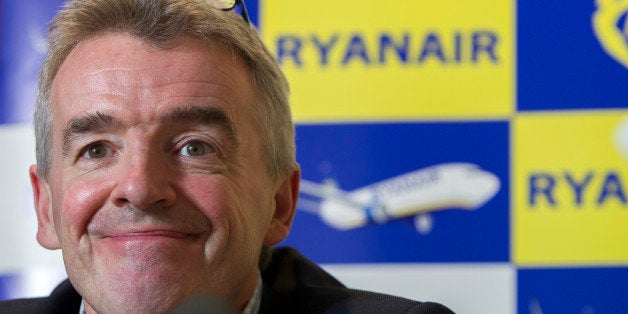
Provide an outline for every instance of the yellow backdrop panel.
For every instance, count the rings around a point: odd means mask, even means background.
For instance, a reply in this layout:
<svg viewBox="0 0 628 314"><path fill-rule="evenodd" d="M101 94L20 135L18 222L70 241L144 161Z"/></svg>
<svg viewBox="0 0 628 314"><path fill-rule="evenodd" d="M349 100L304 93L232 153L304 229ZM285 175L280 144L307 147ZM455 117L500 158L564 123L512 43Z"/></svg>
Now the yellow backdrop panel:
<svg viewBox="0 0 628 314"><path fill-rule="evenodd" d="M512 133L513 141L513 259L519 265L529 266L542 265L591 265L624 264L628 261L628 208L626 201L628 190L628 157L621 154L623 149L620 138L628 135L618 133L623 117L628 116L628 112L575 112L559 114L520 114L514 120Z"/></svg>
<svg viewBox="0 0 628 314"><path fill-rule="evenodd" d="M283 66L292 85L292 107L297 122L311 121L415 119L466 118L496 118L509 116L514 110L514 1L445 0L440 2L416 1L373 1L371 5L359 0L337 1L308 1L274 0L261 2L264 14L260 22L264 39Z"/></svg>

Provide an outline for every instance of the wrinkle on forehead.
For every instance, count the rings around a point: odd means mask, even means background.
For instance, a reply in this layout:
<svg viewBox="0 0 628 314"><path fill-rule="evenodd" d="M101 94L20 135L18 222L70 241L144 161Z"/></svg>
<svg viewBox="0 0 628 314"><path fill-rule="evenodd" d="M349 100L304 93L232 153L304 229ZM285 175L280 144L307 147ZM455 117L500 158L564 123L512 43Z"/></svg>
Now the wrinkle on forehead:
<svg viewBox="0 0 628 314"><path fill-rule="evenodd" d="M108 96L114 99L119 96L139 98L136 103L143 104L142 99L148 99L153 106L177 97L199 97L210 96L216 98L229 94L228 99L224 98L218 100L227 103L232 100L238 103L252 105L255 94L253 90L253 81L248 64L226 45L211 43L189 35L185 35L176 40L176 44L165 48L156 47L129 34L119 33L107 33L85 40L75 47L62 65L53 83L51 99L54 105L58 99L70 100L79 97ZM64 77L63 86L58 86L60 77Z"/></svg>
<svg viewBox="0 0 628 314"><path fill-rule="evenodd" d="M205 83L208 79L219 88L229 89L229 85L236 86L246 84L252 86L252 79L250 75L246 76L245 81L240 77L233 75L235 69L244 67L249 75L249 68L247 64L225 45L213 44L192 36L184 35L181 40L177 40L177 44L167 48L158 48L130 35L119 33L106 33L95 37L87 39L76 46L66 59L57 73L57 77L65 74L74 79L74 83L97 92L105 92L100 90L107 83L121 88L144 87L160 87L184 78L191 82ZM170 75L155 75L157 71L162 71L166 67ZM228 92L237 94L237 90L228 90ZM72 66L71 63L79 63L81 66ZM228 56L221 58L217 55ZM59 80L55 79L53 85ZM99 49L94 49L95 44ZM58 91L58 87L52 89Z"/></svg>

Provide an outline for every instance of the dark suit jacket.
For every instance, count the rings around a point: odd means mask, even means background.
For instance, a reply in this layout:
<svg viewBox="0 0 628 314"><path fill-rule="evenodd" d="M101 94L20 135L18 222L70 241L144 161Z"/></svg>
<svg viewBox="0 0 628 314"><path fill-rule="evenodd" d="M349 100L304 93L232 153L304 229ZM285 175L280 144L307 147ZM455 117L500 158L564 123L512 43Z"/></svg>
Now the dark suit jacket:
<svg viewBox="0 0 628 314"><path fill-rule="evenodd" d="M293 249L287 248L273 249L271 263L262 271L263 289L260 313L383 313L387 314L402 313L445 314L454 312L439 304L427 302L423 303L393 296L363 291L348 289L332 276ZM50 296L45 298L25 299L0 302L0 313L37 313L47 314L68 313L73 314L78 313L82 299L67 279L55 289Z"/></svg>

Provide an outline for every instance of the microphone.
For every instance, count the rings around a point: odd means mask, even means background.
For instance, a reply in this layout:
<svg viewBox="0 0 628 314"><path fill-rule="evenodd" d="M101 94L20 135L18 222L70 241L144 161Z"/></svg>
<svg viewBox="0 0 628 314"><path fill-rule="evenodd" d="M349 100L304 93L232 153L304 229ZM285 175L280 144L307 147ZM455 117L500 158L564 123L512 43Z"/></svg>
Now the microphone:
<svg viewBox="0 0 628 314"><path fill-rule="evenodd" d="M205 314L209 313L226 314L237 314L239 313L232 305L225 301L214 297L204 296L195 296L185 300L174 309L173 314Z"/></svg>

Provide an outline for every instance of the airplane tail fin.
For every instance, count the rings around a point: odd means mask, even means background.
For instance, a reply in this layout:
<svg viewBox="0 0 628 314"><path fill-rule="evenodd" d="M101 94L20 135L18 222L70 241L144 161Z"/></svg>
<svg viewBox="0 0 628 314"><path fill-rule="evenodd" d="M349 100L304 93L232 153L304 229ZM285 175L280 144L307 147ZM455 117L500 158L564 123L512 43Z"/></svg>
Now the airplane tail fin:
<svg viewBox="0 0 628 314"><path fill-rule="evenodd" d="M341 190L340 190L336 181L332 179L325 179L322 184L302 179L300 185L300 193L313 197L323 199L328 199L337 197L341 197L345 193Z"/></svg>

